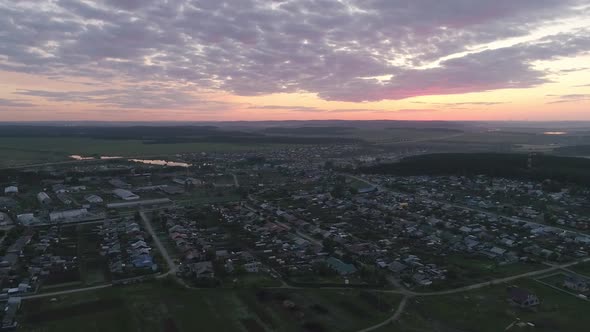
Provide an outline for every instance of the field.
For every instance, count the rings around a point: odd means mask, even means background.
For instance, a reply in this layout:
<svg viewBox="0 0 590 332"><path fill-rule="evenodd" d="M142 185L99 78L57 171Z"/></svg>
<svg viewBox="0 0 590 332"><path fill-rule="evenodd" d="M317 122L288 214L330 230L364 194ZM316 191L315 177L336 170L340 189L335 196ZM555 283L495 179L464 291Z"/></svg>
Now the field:
<svg viewBox="0 0 590 332"><path fill-rule="evenodd" d="M582 275L586 276L590 278L590 262L584 262L586 263L581 263L571 267L570 269L575 272Z"/></svg>
<svg viewBox="0 0 590 332"><path fill-rule="evenodd" d="M11 137L0 137L0 154L4 157L0 161L0 166L6 167L34 163L54 162L68 160L68 156L74 154L87 156L92 155L117 156L143 156L166 155L189 152L228 152L276 148L280 145L263 144L215 143L182 143L160 144L145 144L140 140L114 140L87 138L60 138L52 137L48 138L24 137L15 138Z"/></svg>
<svg viewBox="0 0 590 332"><path fill-rule="evenodd" d="M284 331L354 331L384 320L399 303L400 298L396 296L376 295L370 292L325 290L233 290L229 289L193 290L180 289L165 282L157 282L119 288L109 288L93 292L64 295L51 299L37 299L24 302L22 318L24 330L40 332L59 331L139 331L261 331L267 330Z"/></svg>
<svg viewBox="0 0 590 332"><path fill-rule="evenodd" d="M541 304L535 309L522 309L511 306L508 302L506 289L509 285L505 284L470 292L464 292L450 295L414 298L408 304L404 313L399 321L392 325L379 331L409 331L422 332L431 331L458 332L475 331L488 332L504 331L509 325L518 320L534 324L534 328L522 328L515 326L510 330L521 331L585 331L590 321L590 316L585 314L590 308L589 302L551 288L532 280L522 280L514 284L520 287L525 288L539 297Z"/></svg>
<svg viewBox="0 0 590 332"><path fill-rule="evenodd" d="M488 281L496 278L500 278L529 272L546 268L544 265L531 263L518 263L503 265L498 265L489 259L464 257L459 255L453 255L445 257L443 265L447 266L448 271L447 280L440 282L435 282L432 287L436 289L449 289L456 288L471 284Z"/></svg>

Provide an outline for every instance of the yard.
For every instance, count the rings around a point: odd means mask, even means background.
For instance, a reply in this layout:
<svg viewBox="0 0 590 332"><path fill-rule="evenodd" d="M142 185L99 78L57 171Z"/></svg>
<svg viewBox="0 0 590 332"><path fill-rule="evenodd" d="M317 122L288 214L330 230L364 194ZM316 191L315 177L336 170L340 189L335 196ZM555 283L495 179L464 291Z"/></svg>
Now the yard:
<svg viewBox="0 0 590 332"><path fill-rule="evenodd" d="M443 281L435 282L433 285L434 289L448 289L461 287L467 285L499 278L516 275L546 268L543 264L518 262L504 265L498 265L493 260L480 257L468 257L457 255L449 255L451 256L439 257L437 263L448 268L447 279Z"/></svg>
<svg viewBox="0 0 590 332"><path fill-rule="evenodd" d="M383 321L399 303L400 297L382 294L378 296L370 292L353 290L342 291L330 290L249 290L213 289L188 291L164 282L156 282L125 287L109 288L93 292L71 294L49 299L37 299L24 302L21 321L24 330L41 332L58 331L63 332L84 330L89 332L94 331L262 331L268 330L289 331L353 331Z"/></svg>
<svg viewBox="0 0 590 332"><path fill-rule="evenodd" d="M518 319L523 322L531 322L535 328L526 328L512 327L516 331L584 331L590 323L590 317L586 314L590 308L590 303L559 291L532 280L521 280L513 284L530 291L539 297L541 303L536 309L522 309L511 306L508 301L506 288L511 285L506 284L485 288L480 290L441 296L421 297L412 299L398 322L379 331L472 331L491 332L502 331Z"/></svg>

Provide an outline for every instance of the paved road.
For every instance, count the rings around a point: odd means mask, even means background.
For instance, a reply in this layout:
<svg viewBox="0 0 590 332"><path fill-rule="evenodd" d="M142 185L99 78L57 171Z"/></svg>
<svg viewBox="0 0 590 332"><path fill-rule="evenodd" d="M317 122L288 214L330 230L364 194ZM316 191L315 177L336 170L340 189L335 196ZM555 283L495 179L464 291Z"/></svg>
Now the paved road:
<svg viewBox="0 0 590 332"><path fill-rule="evenodd" d="M240 187L238 179L236 175L237 174L232 173L231 175L232 175L234 181L234 185L237 189L238 188Z"/></svg>

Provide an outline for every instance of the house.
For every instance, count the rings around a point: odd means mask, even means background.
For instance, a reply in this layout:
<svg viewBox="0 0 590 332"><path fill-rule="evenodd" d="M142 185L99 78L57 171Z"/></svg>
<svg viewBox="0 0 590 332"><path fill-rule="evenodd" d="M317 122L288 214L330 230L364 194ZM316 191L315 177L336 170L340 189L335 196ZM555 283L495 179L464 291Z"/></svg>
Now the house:
<svg viewBox="0 0 590 332"><path fill-rule="evenodd" d="M108 181L113 187L118 188L129 188L133 187L129 184L119 179L112 179Z"/></svg>
<svg viewBox="0 0 590 332"><path fill-rule="evenodd" d="M12 220L9 215L3 212L0 212L0 226L6 226L13 223Z"/></svg>
<svg viewBox="0 0 590 332"><path fill-rule="evenodd" d="M168 186L164 186L160 188L160 190L167 194L172 195L177 195L185 193L184 188L178 186L170 185Z"/></svg>
<svg viewBox="0 0 590 332"><path fill-rule="evenodd" d="M534 294L525 289L517 287L509 287L508 292L509 302L514 305L523 308L530 308L536 306L540 304L539 298Z"/></svg>
<svg viewBox="0 0 590 332"><path fill-rule="evenodd" d="M259 262L250 262L243 265L244 269L249 273L258 273L260 268L263 265Z"/></svg>
<svg viewBox="0 0 590 332"><path fill-rule="evenodd" d="M57 198L65 205L71 205L73 202L71 198L66 194L63 192L61 192L56 194Z"/></svg>
<svg viewBox="0 0 590 332"><path fill-rule="evenodd" d="M564 287L565 287L572 290L580 292L584 292L588 291L588 284L586 280L582 278L575 276L566 276L563 283Z"/></svg>
<svg viewBox="0 0 590 332"><path fill-rule="evenodd" d="M356 272L356 268L353 264L349 264L345 263L338 259L334 257L329 257L326 261L326 262L330 268L331 268L337 272L341 275L348 275L352 274Z"/></svg>
<svg viewBox="0 0 590 332"><path fill-rule="evenodd" d="M140 255L135 257L132 261L133 266L137 268L151 268L155 271L155 265L151 256L147 255Z"/></svg>
<svg viewBox="0 0 590 332"><path fill-rule="evenodd" d="M397 274L401 273L403 271L407 268L407 266L397 261L394 261L388 265L388 269L393 272Z"/></svg>
<svg viewBox="0 0 590 332"><path fill-rule="evenodd" d="M191 269L197 279L204 278L212 278L214 277L214 273L213 266L211 261L203 261L205 262L201 262L193 263Z"/></svg>
<svg viewBox="0 0 590 332"><path fill-rule="evenodd" d="M412 280L417 284L421 286L428 286L432 284L432 282L425 274L421 273L416 273L412 276Z"/></svg>
<svg viewBox="0 0 590 332"><path fill-rule="evenodd" d="M17 186L7 186L9 187L5 187L4 192L5 195L14 195L18 194L19 190Z"/></svg>
<svg viewBox="0 0 590 332"><path fill-rule="evenodd" d="M36 217L35 217L33 213L24 213L26 214L21 214L17 215L17 218L18 222L25 226L30 226L28 225L34 224L40 222L40 220Z"/></svg>
<svg viewBox="0 0 590 332"><path fill-rule="evenodd" d="M84 217L88 215L88 213L87 209L77 209L73 210L57 211L50 213L50 222L65 221L71 221Z"/></svg>
<svg viewBox="0 0 590 332"><path fill-rule="evenodd" d="M132 200L136 200L140 198L139 196L126 189L122 189L118 188L118 189L113 190L113 194L123 200L129 201Z"/></svg>
<svg viewBox="0 0 590 332"><path fill-rule="evenodd" d="M101 204L103 203L103 199L100 196L92 194L90 195L85 196L85 200L92 204Z"/></svg>
<svg viewBox="0 0 590 332"><path fill-rule="evenodd" d="M51 199L47 193L43 192L39 192L37 195L37 199L41 205L47 205L51 204Z"/></svg>

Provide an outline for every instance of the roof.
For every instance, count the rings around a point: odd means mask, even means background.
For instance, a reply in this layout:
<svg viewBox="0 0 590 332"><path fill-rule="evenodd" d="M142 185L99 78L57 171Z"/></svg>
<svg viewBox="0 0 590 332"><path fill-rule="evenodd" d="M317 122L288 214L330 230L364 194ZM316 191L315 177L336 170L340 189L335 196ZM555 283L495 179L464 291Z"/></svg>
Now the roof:
<svg viewBox="0 0 590 332"><path fill-rule="evenodd" d="M329 258L325 260L328 265L339 273L344 275L349 274L355 273L356 272L356 268L353 264L349 264L345 263L338 259L333 257L329 257Z"/></svg>
<svg viewBox="0 0 590 332"><path fill-rule="evenodd" d="M14 186L9 186L4 189L5 194L6 193L18 193L18 187Z"/></svg>
<svg viewBox="0 0 590 332"><path fill-rule="evenodd" d="M88 202L93 203L102 203L103 201L103 200L100 196L92 194L90 195L85 196L85 198Z"/></svg>
<svg viewBox="0 0 590 332"><path fill-rule="evenodd" d="M139 199L139 196L135 194L128 190L117 188L119 189L114 189L113 192L114 194L122 199L127 200L132 200Z"/></svg>
<svg viewBox="0 0 590 332"><path fill-rule="evenodd" d="M170 199L166 198L163 198L159 199L155 199L136 201L131 202L127 202L111 203L107 204L107 208L123 208L136 206L147 205L153 205L168 204L172 202Z"/></svg>

